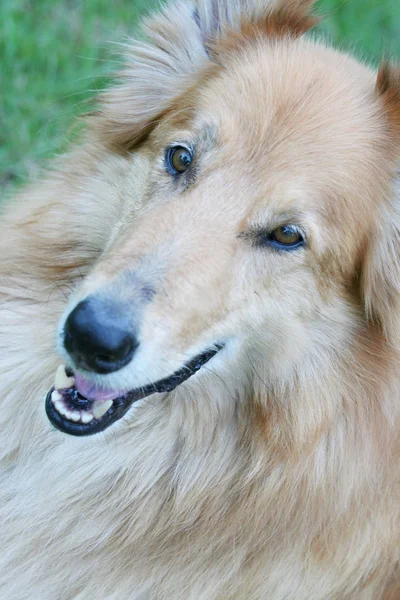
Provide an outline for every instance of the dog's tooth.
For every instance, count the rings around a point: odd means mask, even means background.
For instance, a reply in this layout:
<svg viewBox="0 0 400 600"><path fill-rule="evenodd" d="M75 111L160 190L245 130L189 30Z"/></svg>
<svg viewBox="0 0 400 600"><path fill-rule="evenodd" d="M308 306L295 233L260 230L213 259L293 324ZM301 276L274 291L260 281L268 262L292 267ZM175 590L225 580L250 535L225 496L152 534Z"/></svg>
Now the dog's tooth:
<svg viewBox="0 0 400 600"><path fill-rule="evenodd" d="M69 420L73 421L75 420L74 415L77 414L75 411L67 410L65 415ZM80 415L78 413L78 415L80 419Z"/></svg>
<svg viewBox="0 0 400 600"><path fill-rule="evenodd" d="M70 417L69 415L70 420L75 421L73 422L77 422L79 421L81 417L79 412L77 412L73 411L75 412L70 412Z"/></svg>
<svg viewBox="0 0 400 600"><path fill-rule="evenodd" d="M57 411L60 412L64 409L64 405L62 401L60 400L56 400L54 403L54 405Z"/></svg>
<svg viewBox="0 0 400 600"><path fill-rule="evenodd" d="M66 374L64 365L60 365L58 368L56 373L54 386L56 390L61 389L65 389L73 387L75 383L75 377L68 377Z"/></svg>
<svg viewBox="0 0 400 600"><path fill-rule="evenodd" d="M54 405L57 411L62 415L66 417L68 412L68 411L63 402L61 401L56 401Z"/></svg>
<svg viewBox="0 0 400 600"><path fill-rule="evenodd" d="M60 395L58 391L54 390L51 395L51 399L53 404L56 404L56 402L61 400L62 396Z"/></svg>
<svg viewBox="0 0 400 600"><path fill-rule="evenodd" d="M86 424L90 423L93 419L93 414L81 411L80 418L82 422L82 423Z"/></svg>
<svg viewBox="0 0 400 600"><path fill-rule="evenodd" d="M109 400L98 404L96 403L94 404L93 409L93 414L94 418L99 419L106 413L113 404L113 400Z"/></svg>

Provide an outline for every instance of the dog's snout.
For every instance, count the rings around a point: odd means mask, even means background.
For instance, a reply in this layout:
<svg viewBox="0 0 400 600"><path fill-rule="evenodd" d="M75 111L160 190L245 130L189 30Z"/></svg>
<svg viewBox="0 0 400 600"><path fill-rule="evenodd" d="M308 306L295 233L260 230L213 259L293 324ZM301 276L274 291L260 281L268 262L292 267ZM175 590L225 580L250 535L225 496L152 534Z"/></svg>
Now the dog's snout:
<svg viewBox="0 0 400 600"><path fill-rule="evenodd" d="M93 296L79 303L67 318L64 330L64 343L65 347L77 366L98 373L110 373L118 370L129 363L138 345L137 339L131 330L127 318L115 307Z"/></svg>

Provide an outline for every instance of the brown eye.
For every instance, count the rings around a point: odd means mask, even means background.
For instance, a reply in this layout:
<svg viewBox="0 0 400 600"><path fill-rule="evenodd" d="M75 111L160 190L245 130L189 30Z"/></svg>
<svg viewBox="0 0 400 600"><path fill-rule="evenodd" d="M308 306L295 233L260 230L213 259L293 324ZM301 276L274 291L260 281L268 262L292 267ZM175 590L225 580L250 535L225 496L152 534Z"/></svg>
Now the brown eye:
<svg viewBox="0 0 400 600"><path fill-rule="evenodd" d="M304 239L297 227L290 225L285 225L274 230L271 234L271 242L275 244L277 247L286 248L292 248L297 247L304 244Z"/></svg>
<svg viewBox="0 0 400 600"><path fill-rule="evenodd" d="M193 153L190 149L183 146L175 146L168 149L166 158L168 170L173 174L179 174L184 172L188 169L191 164L193 160Z"/></svg>

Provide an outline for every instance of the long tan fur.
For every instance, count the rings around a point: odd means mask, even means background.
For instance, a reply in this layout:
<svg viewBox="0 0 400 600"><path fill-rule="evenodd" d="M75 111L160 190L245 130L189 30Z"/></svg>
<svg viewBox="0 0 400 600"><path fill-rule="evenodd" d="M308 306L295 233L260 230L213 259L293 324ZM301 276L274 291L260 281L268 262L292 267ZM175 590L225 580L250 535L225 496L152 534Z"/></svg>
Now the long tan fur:
<svg viewBox="0 0 400 600"><path fill-rule="evenodd" d="M311 0L203 0L176 2L145 23L145 42L131 42L120 81L100 98L98 112L89 118L82 143L59 160L45 178L13 199L1 220L0 253L0 541L0 597L9 600L395 600L400 590L400 392L399 345L400 235L399 188L396 172L399 158L400 78L396 67L382 66L379 76L370 69L305 34L314 23ZM120 422L93 437L75 438L54 430L44 414L44 399L63 354L59 337L67 314L87 293L99 291L128 300L132 315L140 321L140 349L131 366L109 376L108 385L129 390L168 375L209 344L223 339L227 346L195 376L169 394L154 394L133 408ZM307 247L286 253L256 247L250 231L282 225L286 220L299 224L307 234ZM163 163L166 146L185 141L196 146L195 180L172 180ZM140 300L143 285L154 291L151 303Z"/></svg>

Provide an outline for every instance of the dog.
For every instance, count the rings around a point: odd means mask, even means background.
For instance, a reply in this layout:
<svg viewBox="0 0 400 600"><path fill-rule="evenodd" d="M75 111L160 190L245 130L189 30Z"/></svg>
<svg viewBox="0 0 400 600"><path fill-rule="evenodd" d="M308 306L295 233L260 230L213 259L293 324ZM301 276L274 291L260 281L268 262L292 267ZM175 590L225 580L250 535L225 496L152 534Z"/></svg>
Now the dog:
<svg viewBox="0 0 400 600"><path fill-rule="evenodd" d="M312 37L314 0L186 0L168 6L144 23L145 40L130 43L120 80L101 95L78 144L56 162L43 179L20 192L3 212L0 245L1 518L0 597L9 600L395 600L400 598L400 372L399 368L400 230L400 69L384 61L377 72Z"/></svg>

